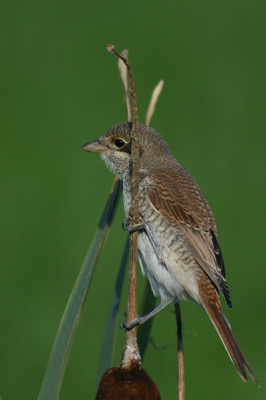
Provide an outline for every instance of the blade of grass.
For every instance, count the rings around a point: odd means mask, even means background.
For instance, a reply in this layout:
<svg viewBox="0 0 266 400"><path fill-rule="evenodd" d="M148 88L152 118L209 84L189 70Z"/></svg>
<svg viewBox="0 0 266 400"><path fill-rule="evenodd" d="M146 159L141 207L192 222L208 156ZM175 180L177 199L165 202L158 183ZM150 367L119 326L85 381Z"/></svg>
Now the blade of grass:
<svg viewBox="0 0 266 400"><path fill-rule="evenodd" d="M79 320L89 286L91 282L98 259L106 241L119 201L122 190L122 183L116 178L103 213L93 240L84 261L69 299L60 324L48 364L39 395L37 400L55 400L59 399L63 378L67 363L73 339Z"/></svg>
<svg viewBox="0 0 266 400"><path fill-rule="evenodd" d="M100 362L98 371L97 388L98 390L99 383L104 372L112 366L113 359L114 349L115 336L117 327L117 319L124 278L128 259L129 251L129 242L128 238L127 238L118 274L111 303L108 316L105 332L101 353Z"/></svg>

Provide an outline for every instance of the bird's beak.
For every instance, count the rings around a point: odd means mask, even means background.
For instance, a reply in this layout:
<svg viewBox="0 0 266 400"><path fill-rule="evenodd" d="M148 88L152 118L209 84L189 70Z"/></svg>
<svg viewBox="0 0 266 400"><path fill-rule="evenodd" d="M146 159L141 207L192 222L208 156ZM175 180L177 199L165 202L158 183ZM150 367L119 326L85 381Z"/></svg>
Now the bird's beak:
<svg viewBox="0 0 266 400"><path fill-rule="evenodd" d="M99 140L97 140L89 142L82 146L82 149L89 152L98 153L103 153L107 151L107 148L101 144Z"/></svg>

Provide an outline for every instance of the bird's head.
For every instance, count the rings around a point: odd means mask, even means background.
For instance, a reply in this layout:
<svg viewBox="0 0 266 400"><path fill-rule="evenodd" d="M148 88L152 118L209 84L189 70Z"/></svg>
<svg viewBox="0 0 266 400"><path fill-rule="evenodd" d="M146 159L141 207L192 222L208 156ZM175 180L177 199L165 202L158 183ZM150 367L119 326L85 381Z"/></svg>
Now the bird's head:
<svg viewBox="0 0 266 400"><path fill-rule="evenodd" d="M99 139L86 143L82 148L86 151L95 153L99 153L101 157L105 162L108 168L122 180L128 179L131 175L131 137L132 123L127 122L125 123L121 123L107 130ZM140 142L140 174L145 175L154 169L156 170L166 159L173 158L166 143L159 134L152 128L145 125L139 124Z"/></svg>

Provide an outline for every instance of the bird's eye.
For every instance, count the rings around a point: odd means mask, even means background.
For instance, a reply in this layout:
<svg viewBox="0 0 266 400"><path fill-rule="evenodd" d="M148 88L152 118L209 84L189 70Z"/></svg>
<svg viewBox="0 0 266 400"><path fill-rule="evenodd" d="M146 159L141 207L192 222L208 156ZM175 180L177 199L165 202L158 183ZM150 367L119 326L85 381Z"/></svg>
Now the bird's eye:
<svg viewBox="0 0 266 400"><path fill-rule="evenodd" d="M120 139L116 139L114 142L115 146L120 149L121 148L124 146L125 142L124 141Z"/></svg>

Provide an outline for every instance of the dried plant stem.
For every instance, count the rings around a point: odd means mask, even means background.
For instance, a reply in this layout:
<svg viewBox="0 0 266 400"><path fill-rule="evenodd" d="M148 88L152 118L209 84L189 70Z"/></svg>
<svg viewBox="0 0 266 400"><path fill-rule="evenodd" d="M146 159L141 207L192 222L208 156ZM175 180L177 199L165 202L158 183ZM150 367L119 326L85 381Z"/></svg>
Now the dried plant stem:
<svg viewBox="0 0 266 400"><path fill-rule="evenodd" d="M127 121L131 121L131 106L128 94L128 79L127 68L124 62L120 57L118 60L118 67L122 84L123 90L123 97L125 105L127 117ZM128 50L123 50L122 54L128 59L128 54L129 54Z"/></svg>
<svg viewBox="0 0 266 400"><path fill-rule="evenodd" d="M153 91L146 115L145 123L148 127L150 124L150 122L155 110L155 107L157 103L158 99L163 88L164 82L163 80L160 80L158 84L156 86Z"/></svg>
<svg viewBox="0 0 266 400"><path fill-rule="evenodd" d="M135 85L131 68L130 63L124 54L119 54L115 49L113 45L108 45L107 48L109 52L113 53L122 60L127 68L130 86L129 90L131 97L132 130L131 133L131 157L132 169L131 192L131 205L129 211L129 224L133 226L139 222L139 142L139 127L137 109L137 102ZM129 282L128 291L127 314L127 324L137 317L136 304L136 282L137 278L136 273L136 267L137 245L138 232L136 231L130 235L131 256L130 261ZM136 327L130 331L125 331L125 346L121 366L128 369L134 366L140 366L140 357L138 349L136 331Z"/></svg>
<svg viewBox="0 0 266 400"><path fill-rule="evenodd" d="M183 351L182 330L182 325L180 303L175 303L175 309L177 328L177 334L178 338L177 338L178 360L178 394L177 399L180 400L184 400L185 398L185 390L184 369L184 355Z"/></svg>

